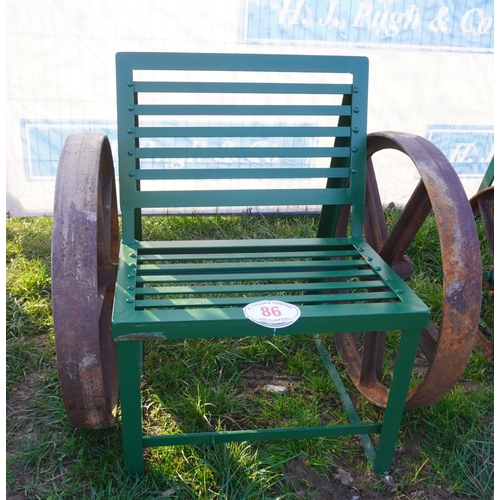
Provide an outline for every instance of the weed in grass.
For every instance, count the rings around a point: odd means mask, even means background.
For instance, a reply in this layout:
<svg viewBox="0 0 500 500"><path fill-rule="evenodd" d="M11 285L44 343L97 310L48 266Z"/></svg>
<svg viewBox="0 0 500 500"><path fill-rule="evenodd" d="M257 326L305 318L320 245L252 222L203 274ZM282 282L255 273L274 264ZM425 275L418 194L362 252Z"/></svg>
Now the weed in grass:
<svg viewBox="0 0 500 500"><path fill-rule="evenodd" d="M333 394L331 393L335 390L332 382L329 376L323 375L319 375L311 374L306 376L305 381L305 385L311 394L315 394L323 398L327 398Z"/></svg>

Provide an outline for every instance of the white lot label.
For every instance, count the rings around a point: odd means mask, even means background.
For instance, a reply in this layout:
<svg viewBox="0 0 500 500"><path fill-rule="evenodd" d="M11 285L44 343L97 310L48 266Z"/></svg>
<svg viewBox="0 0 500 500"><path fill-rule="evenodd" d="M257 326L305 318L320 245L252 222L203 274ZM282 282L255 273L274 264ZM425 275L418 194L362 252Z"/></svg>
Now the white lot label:
<svg viewBox="0 0 500 500"><path fill-rule="evenodd" d="M273 329L286 327L294 323L300 316L300 309L295 305L275 300L265 300L257 302L251 303L244 307L243 311L245 315L245 317L262 326Z"/></svg>

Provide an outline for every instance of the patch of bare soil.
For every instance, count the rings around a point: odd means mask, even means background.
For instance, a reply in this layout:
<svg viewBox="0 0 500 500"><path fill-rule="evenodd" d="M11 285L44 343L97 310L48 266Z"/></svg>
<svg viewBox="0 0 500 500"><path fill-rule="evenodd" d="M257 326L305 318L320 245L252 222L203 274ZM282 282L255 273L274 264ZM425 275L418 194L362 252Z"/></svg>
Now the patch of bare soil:
<svg viewBox="0 0 500 500"><path fill-rule="evenodd" d="M243 397L250 399L257 393L265 392L267 386L272 385L283 387L285 389L292 392L298 388L299 382L303 379L302 377L285 375L286 363L282 362L279 362L268 365L260 364L252 364L242 375L244 382L244 390Z"/></svg>
<svg viewBox="0 0 500 500"><path fill-rule="evenodd" d="M13 492L9 492L7 489L6 494L6 500L25 500L28 498L30 498L23 492L19 493Z"/></svg>
<svg viewBox="0 0 500 500"><path fill-rule="evenodd" d="M383 500L387 499L396 500L473 500L469 498L458 494L453 494L438 486L416 485L406 488L398 483L392 475L378 476L370 472L360 472L355 464L342 463L342 466L332 467L326 475L320 475L309 468L305 457L300 457L289 462L284 470L285 480L295 488L297 497L318 500ZM395 465L405 455L419 453L414 443L408 443L408 449L399 449L395 458Z"/></svg>

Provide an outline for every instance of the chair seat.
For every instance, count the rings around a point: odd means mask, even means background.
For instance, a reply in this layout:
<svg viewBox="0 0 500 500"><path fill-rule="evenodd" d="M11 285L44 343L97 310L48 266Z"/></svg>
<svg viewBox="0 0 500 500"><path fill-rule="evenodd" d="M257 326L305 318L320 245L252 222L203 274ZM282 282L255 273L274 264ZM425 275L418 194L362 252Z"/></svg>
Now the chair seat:
<svg viewBox="0 0 500 500"><path fill-rule="evenodd" d="M427 325L429 309L363 239L347 238L308 238L297 239L137 242L122 244L114 308L114 336L140 339L155 336L170 338L186 338L269 335L271 331L249 321L242 312L247 304L263 300L278 300L296 305L302 311L299 320L285 329L288 334L423 328Z"/></svg>

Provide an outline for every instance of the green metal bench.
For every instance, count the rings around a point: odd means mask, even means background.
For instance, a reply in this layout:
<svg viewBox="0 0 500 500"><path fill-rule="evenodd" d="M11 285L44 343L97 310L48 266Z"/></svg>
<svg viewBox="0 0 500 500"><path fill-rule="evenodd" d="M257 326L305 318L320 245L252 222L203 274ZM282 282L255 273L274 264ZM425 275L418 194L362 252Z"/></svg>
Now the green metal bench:
<svg viewBox="0 0 500 500"><path fill-rule="evenodd" d="M99 330L89 347L89 335L76 350L75 341L56 337L61 385L67 411L75 426L101 428L114 424L119 385L125 465L130 473L143 474L143 449L147 447L351 435L359 435L376 473L390 468L421 331L429 321L429 309L363 238L366 174L368 60L363 57L154 53L118 53L117 60L118 142L122 237L119 245L111 157L107 137L81 133L68 139L59 168L57 187L66 194L56 196L56 213L63 214L76 204L80 207L79 227L62 216L55 223L54 300L66 300L64 311L53 309L56 330L72 329L77 314L80 327ZM141 384L143 342L153 339L183 339L311 334L345 404L351 424L310 427L144 436L142 428ZM144 241L140 216L151 211L182 213L224 211L274 213L290 209L303 211L321 207L318 237L301 239L190 241ZM386 409L380 422L361 423L318 334L402 330ZM255 302L276 300L297 306L301 316L287 327L270 329L246 318L243 307ZM68 304L69 286L62 277L68 277L70 267L80 269L78 259L70 256L70 241L78 240L88 247L93 237L95 279L87 286L83 275L78 281L85 295ZM78 157L85 164L93 183L89 192L79 183L69 191L75 168L66 167ZM339 216L349 207L349 232L339 237ZM381 434L376 451L368 438L369 434ZM261 314L283 314L271 306ZM112 300L112 340L109 330Z"/></svg>

